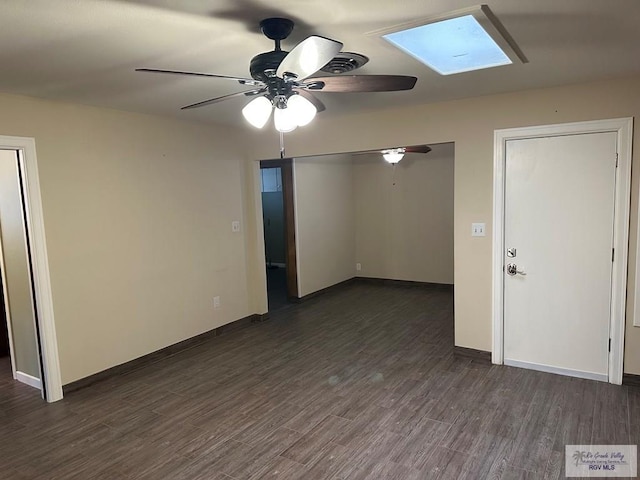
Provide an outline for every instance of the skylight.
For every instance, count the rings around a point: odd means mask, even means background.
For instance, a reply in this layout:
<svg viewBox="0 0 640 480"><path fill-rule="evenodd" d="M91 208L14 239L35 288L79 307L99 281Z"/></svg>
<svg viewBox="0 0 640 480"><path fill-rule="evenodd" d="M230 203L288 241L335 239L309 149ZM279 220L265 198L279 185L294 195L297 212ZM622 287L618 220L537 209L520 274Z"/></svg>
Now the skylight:
<svg viewBox="0 0 640 480"><path fill-rule="evenodd" d="M420 61L441 75L448 75L511 64L517 58L526 63L526 58L518 51L513 41L486 6L482 6L448 15L418 26L384 34L384 39Z"/></svg>

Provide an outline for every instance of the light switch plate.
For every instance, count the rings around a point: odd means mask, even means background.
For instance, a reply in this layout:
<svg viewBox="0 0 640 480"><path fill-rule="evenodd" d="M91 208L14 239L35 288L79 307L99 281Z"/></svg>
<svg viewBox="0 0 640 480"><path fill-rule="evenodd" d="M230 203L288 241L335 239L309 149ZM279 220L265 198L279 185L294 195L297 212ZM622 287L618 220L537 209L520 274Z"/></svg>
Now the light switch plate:
<svg viewBox="0 0 640 480"><path fill-rule="evenodd" d="M472 236L477 237L484 237L485 235L485 223L472 223Z"/></svg>
<svg viewBox="0 0 640 480"><path fill-rule="evenodd" d="M240 232L240 222L238 221L232 221L232 232L236 233Z"/></svg>

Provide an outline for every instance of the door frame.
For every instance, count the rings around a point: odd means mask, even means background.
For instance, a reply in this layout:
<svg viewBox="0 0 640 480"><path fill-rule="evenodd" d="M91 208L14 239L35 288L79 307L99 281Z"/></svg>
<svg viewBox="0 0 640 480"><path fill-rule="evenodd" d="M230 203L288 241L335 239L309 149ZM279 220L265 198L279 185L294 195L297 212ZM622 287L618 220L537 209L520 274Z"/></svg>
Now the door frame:
<svg viewBox="0 0 640 480"><path fill-rule="evenodd" d="M290 157L285 159L263 160L259 162L260 169L271 168L281 168L284 215L285 227L285 245L286 267L287 294L290 299L298 299L299 297L297 254L297 245L296 241L297 231L295 213L295 206L293 161ZM259 193L261 212L262 210L262 198ZM264 244L264 234L262 240ZM265 281L265 291L267 287Z"/></svg>
<svg viewBox="0 0 640 480"><path fill-rule="evenodd" d="M628 250L630 206L633 117L623 118L494 130L493 213L492 294L492 364L504 364L504 214L505 192L506 141L511 140L594 133L617 132L617 143L618 163L615 180L614 248L615 252L612 270L612 282L610 336L611 344L608 366L608 382L618 385L622 384L624 349Z"/></svg>
<svg viewBox="0 0 640 480"><path fill-rule="evenodd" d="M62 384L52 298L47 247L44 226L43 213L36 152L35 139L30 137L0 136L0 149L14 150L18 152L18 161L24 195L24 204L29 250L32 272L35 311L36 311L36 327L42 367L42 385L46 402L54 402L63 398Z"/></svg>

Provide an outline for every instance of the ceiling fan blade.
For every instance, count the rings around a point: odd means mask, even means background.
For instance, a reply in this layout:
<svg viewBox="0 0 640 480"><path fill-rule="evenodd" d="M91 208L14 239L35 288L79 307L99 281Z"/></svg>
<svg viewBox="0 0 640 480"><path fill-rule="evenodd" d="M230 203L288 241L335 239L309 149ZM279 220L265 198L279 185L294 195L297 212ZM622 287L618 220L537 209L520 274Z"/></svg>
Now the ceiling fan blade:
<svg viewBox="0 0 640 480"><path fill-rule="evenodd" d="M135 71L141 72L160 73L164 74L183 75L192 76L224 79L236 81L242 85L257 86L264 86L264 83L260 81L248 78L236 77L213 74L202 73L196 72L178 71L170 70L152 69L146 68L139 68Z"/></svg>
<svg viewBox="0 0 640 480"><path fill-rule="evenodd" d="M278 68L276 74L279 78L284 78L292 74L298 80L303 80L318 71L330 61L339 53L343 45L341 42L318 36L310 36L295 46L287 56L283 59Z"/></svg>
<svg viewBox="0 0 640 480"><path fill-rule="evenodd" d="M424 154L429 153L432 149L430 146L426 145L419 145L415 146L409 146L405 147L405 153L417 153Z"/></svg>
<svg viewBox="0 0 640 480"><path fill-rule="evenodd" d="M181 110L193 109L221 102L232 98L244 96L252 96L260 94L266 92L266 89L257 89L248 91L234 93L214 98L182 107L181 106Z"/></svg>
<svg viewBox="0 0 640 480"><path fill-rule="evenodd" d="M361 92L377 92L390 91L411 90L415 85L418 78L411 76L389 75L354 75L350 76L315 77L308 80L308 90L316 90L324 92L342 93Z"/></svg>
<svg viewBox="0 0 640 480"><path fill-rule="evenodd" d="M307 90L299 89L294 89L297 93L303 97L308 100L315 106L318 113L326 110L325 105L315 96Z"/></svg>
<svg viewBox="0 0 640 480"><path fill-rule="evenodd" d="M405 149L404 153L409 154L409 153L416 154L425 154L429 153L432 149L429 145L415 145L414 146L398 147L394 147L376 150L372 150L353 152L352 155L378 154L382 154L383 151L388 150Z"/></svg>

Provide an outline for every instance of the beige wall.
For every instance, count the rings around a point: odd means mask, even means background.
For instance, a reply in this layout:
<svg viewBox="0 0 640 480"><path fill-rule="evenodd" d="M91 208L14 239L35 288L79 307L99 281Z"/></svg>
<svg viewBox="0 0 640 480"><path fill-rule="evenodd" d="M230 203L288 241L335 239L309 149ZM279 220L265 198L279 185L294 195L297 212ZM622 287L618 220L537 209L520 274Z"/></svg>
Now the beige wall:
<svg viewBox="0 0 640 480"><path fill-rule="evenodd" d="M266 311L261 218L256 196L259 171L255 162L242 163L246 159L277 157L278 140L273 131L252 135L253 145L247 145L245 131L101 109L0 95L0 134L34 137L36 142L63 383L67 383L137 357L244 316ZM294 156L361 150L403 144L455 142L454 245L456 297L456 345L487 350L491 349L491 238L493 131L503 128L640 115L640 77L490 96L337 118L325 113L312 126L287 135L287 154ZM627 320L625 372L640 374L640 329ZM633 175L630 265L635 265L639 175ZM487 222L487 238L470 238L470 223ZM629 313L634 302L635 272L629 272ZM240 234L231 234L230 221L247 219ZM222 297L222 309L212 310L212 296ZM640 153L634 149L634 172L639 169ZM639 145L638 127L633 139Z"/></svg>
<svg viewBox="0 0 640 480"><path fill-rule="evenodd" d="M353 187L353 171L349 154L327 157L313 157L294 160L296 235L299 295L301 297L351 278L355 275L355 237Z"/></svg>
<svg viewBox="0 0 640 480"><path fill-rule="evenodd" d="M363 267L357 276L448 284L453 284L453 245L454 145L450 144L432 145L433 150L428 155L408 154L395 168L384 161L380 154L361 156L354 156L354 183L356 242L356 260Z"/></svg>
<svg viewBox="0 0 640 480"><path fill-rule="evenodd" d="M231 233L231 220L243 220L244 173L239 149L239 135L235 130L96 108L48 102L0 94L0 135L34 136L36 143L55 317L63 383L67 383L159 349L252 313L248 298L244 233ZM222 307L215 310L211 307L214 295L221 296Z"/></svg>
<svg viewBox="0 0 640 480"><path fill-rule="evenodd" d="M25 228L18 173L17 155L15 151L0 150L0 233L2 253L4 264L8 297L10 320L16 371L24 373L36 378L40 378L39 363L39 355L37 345L28 256L25 240Z"/></svg>
<svg viewBox="0 0 640 480"><path fill-rule="evenodd" d="M454 244L455 314L455 345L485 350L491 350L491 266L493 143L494 129L633 116L640 115L640 76L628 78L467 99L373 113L365 112L339 118L321 114L311 128L301 129L287 136L287 154L295 156L363 150L392 145L455 142ZM627 320L625 372L640 374L640 328L633 327L629 312ZM277 152L277 137L270 132L255 138L253 158L268 158ZM635 174L633 180L630 265L635 265L638 189L640 176ZM487 222L487 237L470 237L471 222ZM629 277L628 313L634 302L635 272L631 268ZM636 174L640 168L640 149L635 147L633 161ZM640 145L640 129L636 125L634 137L636 146Z"/></svg>

